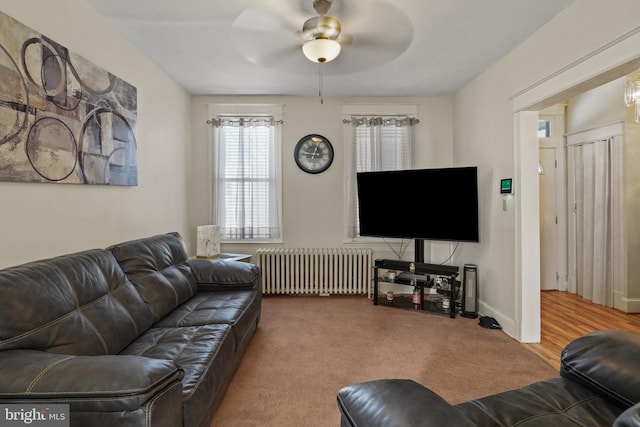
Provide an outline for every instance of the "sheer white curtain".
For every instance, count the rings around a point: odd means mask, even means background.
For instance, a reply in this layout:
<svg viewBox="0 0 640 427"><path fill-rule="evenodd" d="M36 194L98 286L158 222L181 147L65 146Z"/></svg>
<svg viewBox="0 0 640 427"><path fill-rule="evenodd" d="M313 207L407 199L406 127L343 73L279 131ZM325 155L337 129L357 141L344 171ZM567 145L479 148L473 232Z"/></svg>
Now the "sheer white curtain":
<svg viewBox="0 0 640 427"><path fill-rule="evenodd" d="M414 130L417 119L406 116L352 116L348 119L343 120L348 129L347 135L351 137L352 156L353 162L351 166L350 189L350 199L351 207L349 215L348 236L352 238L359 235L356 176L357 172L409 169L413 167L414 139Z"/></svg>
<svg viewBox="0 0 640 427"><path fill-rule="evenodd" d="M576 282L577 293L585 298L595 303L611 307L613 303L612 227L612 202L611 149L613 138L580 145L574 148L576 216L576 265L577 269Z"/></svg>
<svg viewBox="0 0 640 427"><path fill-rule="evenodd" d="M281 233L279 206L278 173L278 157L277 140L278 122L271 117L219 117L214 122L215 127L214 138L214 205L213 210L214 222L220 226L221 238L228 241L233 240L271 241L280 239Z"/></svg>

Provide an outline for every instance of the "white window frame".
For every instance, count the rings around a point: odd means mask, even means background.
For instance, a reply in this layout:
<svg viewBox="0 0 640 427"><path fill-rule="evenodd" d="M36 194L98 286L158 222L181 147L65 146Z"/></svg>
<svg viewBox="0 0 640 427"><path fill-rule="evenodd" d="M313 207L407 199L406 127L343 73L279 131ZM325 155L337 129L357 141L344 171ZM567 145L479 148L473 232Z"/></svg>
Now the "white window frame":
<svg viewBox="0 0 640 427"><path fill-rule="evenodd" d="M272 116L275 121L283 121L283 104L208 104L208 116L210 121L214 120L219 116ZM275 208L279 214L278 217L278 226L280 230L279 237L271 239L221 239L221 243L235 244L283 243L282 196L282 137L281 126L278 124L275 128L274 143L275 141L274 153L276 164L275 188L277 193L276 200L277 205ZM215 211L216 192L215 177L215 167L216 161L215 154L214 141L215 127L210 125L209 152L209 181L211 184L211 197L209 205L209 217L212 224L216 223L217 214Z"/></svg>

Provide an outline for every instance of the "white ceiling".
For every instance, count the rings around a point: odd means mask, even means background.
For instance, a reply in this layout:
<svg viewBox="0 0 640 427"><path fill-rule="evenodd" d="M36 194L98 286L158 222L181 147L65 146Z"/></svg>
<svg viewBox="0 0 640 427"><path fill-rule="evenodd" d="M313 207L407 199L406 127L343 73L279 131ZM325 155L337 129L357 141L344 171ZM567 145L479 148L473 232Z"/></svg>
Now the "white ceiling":
<svg viewBox="0 0 640 427"><path fill-rule="evenodd" d="M342 52L336 60L323 65L324 96L425 96L450 94L474 78L524 40L570 4L574 0L334 0L328 14L341 20L344 39ZM193 95L318 95L320 65L308 61L302 54L302 26L305 20L316 15L311 0L86 0L88 4Z"/></svg>

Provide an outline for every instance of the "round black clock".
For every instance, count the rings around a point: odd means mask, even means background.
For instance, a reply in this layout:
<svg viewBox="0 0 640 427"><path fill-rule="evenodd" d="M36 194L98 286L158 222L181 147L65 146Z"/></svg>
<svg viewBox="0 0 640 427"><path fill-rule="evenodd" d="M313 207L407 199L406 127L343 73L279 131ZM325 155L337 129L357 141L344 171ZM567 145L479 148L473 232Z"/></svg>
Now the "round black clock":
<svg viewBox="0 0 640 427"><path fill-rule="evenodd" d="M334 153L333 148L329 140L322 136L317 134L310 134L300 139L296 145L294 151L294 159L299 168L308 173L316 174L324 171L328 169L333 161Z"/></svg>

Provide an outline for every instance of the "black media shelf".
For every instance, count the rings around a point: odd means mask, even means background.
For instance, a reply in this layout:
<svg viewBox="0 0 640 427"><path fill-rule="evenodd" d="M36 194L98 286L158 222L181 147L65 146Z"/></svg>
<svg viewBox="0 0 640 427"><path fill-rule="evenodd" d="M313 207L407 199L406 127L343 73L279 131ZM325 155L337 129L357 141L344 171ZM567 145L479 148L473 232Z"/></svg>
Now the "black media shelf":
<svg viewBox="0 0 640 427"><path fill-rule="evenodd" d="M416 262L382 259L377 259L374 263L373 288L373 304L409 309L413 309L412 295L400 294L395 295L392 301L388 301L386 295L379 293L379 283L387 283L397 285L413 286L411 280L415 275L421 296L421 310L448 315L454 319L458 308L456 303L459 286L457 278L460 269L456 266L440 265ZM447 279L448 285L448 290L438 289L436 293L430 292L435 278ZM380 270L391 270L399 273L395 279L391 281L386 279L380 275ZM443 307L443 302L447 298L449 302L449 307ZM425 288L430 290L425 293ZM411 267L413 263L413 272Z"/></svg>

